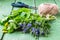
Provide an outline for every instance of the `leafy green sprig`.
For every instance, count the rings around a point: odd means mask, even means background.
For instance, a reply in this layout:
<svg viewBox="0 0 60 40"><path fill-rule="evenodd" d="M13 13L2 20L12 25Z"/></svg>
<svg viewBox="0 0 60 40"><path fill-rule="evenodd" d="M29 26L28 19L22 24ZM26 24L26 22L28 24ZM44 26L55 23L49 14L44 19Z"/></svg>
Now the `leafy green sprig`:
<svg viewBox="0 0 60 40"><path fill-rule="evenodd" d="M27 33L26 32L30 33L31 31L33 35L37 36L42 35L46 36L47 33L48 35L51 25L50 27L49 21L53 20L54 18L55 20L54 16L50 16L48 20L46 17L42 17L39 15L37 14L39 13L33 13L32 14L31 9L23 8L19 8L21 9L14 10L13 9L12 14L8 15L5 19L1 20L0 25L1 23L4 27L3 28L3 32L10 33L15 32L17 30Z"/></svg>

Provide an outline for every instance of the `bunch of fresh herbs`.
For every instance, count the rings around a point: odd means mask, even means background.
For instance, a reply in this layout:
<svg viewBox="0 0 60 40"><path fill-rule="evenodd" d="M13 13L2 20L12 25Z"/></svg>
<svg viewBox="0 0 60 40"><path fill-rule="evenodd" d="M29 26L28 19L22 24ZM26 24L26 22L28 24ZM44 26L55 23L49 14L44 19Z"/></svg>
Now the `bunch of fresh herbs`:
<svg viewBox="0 0 60 40"><path fill-rule="evenodd" d="M37 13L33 13L32 14L31 9L24 8L20 8L16 10L13 10L12 13L13 14L11 14L6 17L4 18L6 19L2 19L0 22L0 23L3 27L3 32L6 33L11 33L17 31L19 31L25 33L30 33L34 35L35 36L41 36L39 35L47 36L45 35L49 34L50 30L50 26L51 27L49 23L50 21L54 19L53 15L52 17L51 15L49 20L47 19L45 18L47 17L42 17Z"/></svg>

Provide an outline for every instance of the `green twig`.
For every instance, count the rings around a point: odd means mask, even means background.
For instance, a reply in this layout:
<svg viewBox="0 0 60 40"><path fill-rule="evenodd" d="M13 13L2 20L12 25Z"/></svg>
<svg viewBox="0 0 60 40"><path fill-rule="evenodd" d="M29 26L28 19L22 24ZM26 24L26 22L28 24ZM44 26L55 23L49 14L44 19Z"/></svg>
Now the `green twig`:
<svg viewBox="0 0 60 40"><path fill-rule="evenodd" d="M36 36L36 40L39 40L39 36L40 35Z"/></svg>

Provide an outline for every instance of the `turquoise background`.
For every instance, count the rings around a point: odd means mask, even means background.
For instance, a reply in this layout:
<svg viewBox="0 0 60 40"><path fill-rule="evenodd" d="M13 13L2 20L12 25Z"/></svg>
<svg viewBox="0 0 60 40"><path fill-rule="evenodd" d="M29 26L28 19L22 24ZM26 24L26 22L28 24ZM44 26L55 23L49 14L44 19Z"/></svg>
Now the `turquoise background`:
<svg viewBox="0 0 60 40"><path fill-rule="evenodd" d="M51 22L51 33L47 36L49 37L40 37L39 40L60 40L60 14L56 15L57 19L54 21L53 22L52 24ZM4 40L35 40L35 38L30 34L23 34L19 32L14 32L16 33L8 34L9 33L5 34L5 35L3 39ZM0 19L5 18L1 15L9 15L11 11L11 7L12 9L11 4L11 3L15 2L13 1L15 0L0 0ZM54 0L36 0L36 2L37 6L42 3L55 3ZM34 6L33 0L18 0L16 1L20 1L32 6ZM2 26L0 26L0 39L2 35ZM58 6L60 7L60 0L56 0Z"/></svg>

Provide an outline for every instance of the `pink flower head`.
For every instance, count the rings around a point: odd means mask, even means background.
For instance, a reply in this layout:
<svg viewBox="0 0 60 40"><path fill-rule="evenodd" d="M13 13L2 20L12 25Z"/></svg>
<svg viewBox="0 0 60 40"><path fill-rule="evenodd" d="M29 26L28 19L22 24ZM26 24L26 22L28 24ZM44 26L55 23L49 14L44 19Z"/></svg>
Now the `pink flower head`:
<svg viewBox="0 0 60 40"><path fill-rule="evenodd" d="M58 6L56 4L46 3L45 4L41 4L38 6L38 10L39 14L43 16L44 15L48 15L46 14L52 15L56 15L58 12Z"/></svg>

